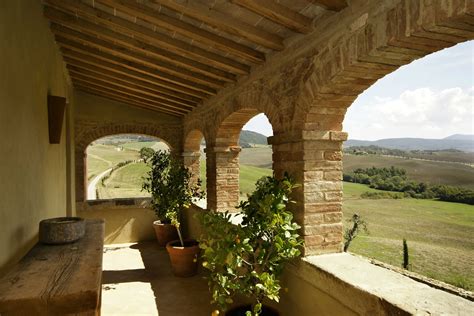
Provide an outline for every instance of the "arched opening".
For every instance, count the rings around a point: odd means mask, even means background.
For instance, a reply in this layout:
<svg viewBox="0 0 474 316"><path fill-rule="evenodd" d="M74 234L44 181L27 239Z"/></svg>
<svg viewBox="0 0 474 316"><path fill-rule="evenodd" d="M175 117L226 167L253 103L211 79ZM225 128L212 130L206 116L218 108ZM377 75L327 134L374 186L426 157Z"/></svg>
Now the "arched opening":
<svg viewBox="0 0 474 316"><path fill-rule="evenodd" d="M207 182L206 179L206 155L205 157L206 142L205 138L202 132L195 129L188 133L186 137L184 142L183 155L183 161L185 165L190 170L193 175L194 181L200 181L202 190L206 191ZM206 208L207 204L206 200L205 200L195 202L201 207Z"/></svg>
<svg viewBox="0 0 474 316"><path fill-rule="evenodd" d="M119 134L103 137L96 140L89 144L86 149L86 155L87 159L85 172L87 181L87 200L125 198L148 197L149 193L141 190L144 177L151 167L146 162L156 150L170 150L169 145L157 137L137 134Z"/></svg>
<svg viewBox="0 0 474 316"><path fill-rule="evenodd" d="M470 41L433 53L402 67L378 81L358 97L348 110L343 124L350 137L344 146L344 188L343 211L346 229L352 227L350 220L356 212L368 225L369 234L362 232L351 244L349 250L399 267L403 264L403 239L407 240L409 259L407 269L468 290L474 290L473 270L469 260L472 255L472 238L473 226L464 224L473 220L474 172L472 166L474 162L473 107L474 102L472 74L474 41Z"/></svg>

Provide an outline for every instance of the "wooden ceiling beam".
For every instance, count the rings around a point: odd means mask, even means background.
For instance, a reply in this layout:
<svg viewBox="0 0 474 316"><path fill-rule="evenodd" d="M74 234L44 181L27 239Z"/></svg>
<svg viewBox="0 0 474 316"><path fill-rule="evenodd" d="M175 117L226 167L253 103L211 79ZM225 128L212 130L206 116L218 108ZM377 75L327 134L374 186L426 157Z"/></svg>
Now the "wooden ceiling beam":
<svg viewBox="0 0 474 316"><path fill-rule="evenodd" d="M192 91L203 92L208 96L217 94L214 88L188 80L179 78L145 66L127 60L95 49L91 47L85 46L64 38L60 36L56 36L56 40L60 46L85 54L93 58L99 59L104 61L110 63L154 77L166 83L168 88L179 91L183 88Z"/></svg>
<svg viewBox="0 0 474 316"><path fill-rule="evenodd" d="M184 101L179 99L175 100L157 93L156 91L148 89L142 86L125 82L118 79L112 79L106 76L101 76L91 71L81 69L77 67L71 66L67 66L68 70L74 77L89 78L90 82L102 82L110 86L115 86L116 89L124 89L133 91L137 93L163 100L163 104L171 104L180 107L180 106L185 107L191 109L198 105L195 103L191 103L188 101Z"/></svg>
<svg viewBox="0 0 474 316"><path fill-rule="evenodd" d="M119 29L127 34L131 34L135 37L148 42L175 52L179 52L181 55L193 58L197 58L201 62L211 65L217 68L225 69L233 73L244 74L248 74L250 70L250 66L239 62L230 58L214 53L163 34L152 30L148 28L129 21L89 6L77 0L62 1L58 0L43 0L47 5L52 6L60 10L65 10L73 15L77 15L87 20L91 20L106 26Z"/></svg>
<svg viewBox="0 0 474 316"><path fill-rule="evenodd" d="M320 6L326 9L334 11L340 11L347 7L348 5L346 0L310 0L310 2Z"/></svg>
<svg viewBox="0 0 474 316"><path fill-rule="evenodd" d="M151 105L147 103L135 100L129 96L123 95L125 96L105 92L97 88L90 87L86 85L84 85L79 82L73 82L73 84L76 89L80 90L89 94L96 95L108 99L113 100L150 111L156 111L171 115L179 117L186 115L181 113L172 111L168 111L158 106Z"/></svg>
<svg viewBox="0 0 474 316"><path fill-rule="evenodd" d="M159 12L147 6L134 1L112 0L95 0L95 1L130 15L148 22L156 26L181 35L193 40L213 47L230 54L244 59L250 62L260 64L265 61L265 55L261 52L239 43L203 29L166 15Z"/></svg>
<svg viewBox="0 0 474 316"><path fill-rule="evenodd" d="M311 25L312 21L311 19L280 4L272 0L232 0L232 2L265 17L266 18L285 27L300 33L308 33L312 30Z"/></svg>
<svg viewBox="0 0 474 316"><path fill-rule="evenodd" d="M175 66L171 64L157 60L141 53L136 53L120 46L115 45L101 39L86 35L81 33L56 24L52 24L51 28L54 34L73 41L87 45L125 59L142 64L148 67L155 68L168 74L175 77L193 81L215 88L219 88L224 86L225 82L213 78L207 77L201 74L192 72L187 69Z"/></svg>
<svg viewBox="0 0 474 316"><path fill-rule="evenodd" d="M191 1L183 2L172 0L151 0L144 3L156 3L167 8L185 15L199 21L203 22L224 32L241 37L249 41L270 49L280 51L284 49L283 39L279 36L265 31L260 28L254 26L243 22L231 16L212 9L205 5L201 4L197 1Z"/></svg>
<svg viewBox="0 0 474 316"><path fill-rule="evenodd" d="M135 89L140 92L153 96L157 96L166 99L175 103L187 106L197 106L200 100L196 98L189 99L186 95L179 97L174 93L163 93L160 88L149 83L131 78L108 71L104 69L98 69L85 63L78 66L69 63L66 68L71 72L75 72L91 78L95 78L102 81L113 83L118 86L122 86L126 88Z"/></svg>
<svg viewBox="0 0 474 316"><path fill-rule="evenodd" d="M65 58L66 63L72 63L71 59L72 60L83 62L99 68L108 70L120 74L126 75L133 78L140 80L146 81L151 83L176 92L203 99L209 96L201 92L190 89L172 84L166 81L158 79L155 77L114 64L101 59L97 58L63 47L62 50L63 55Z"/></svg>
<svg viewBox="0 0 474 316"><path fill-rule="evenodd" d="M174 112L178 114L185 114L190 111L181 108L177 108L171 107L167 105L157 101L151 98L147 98L139 95L133 94L127 91L120 90L116 90L99 84L92 83L86 80L79 78L73 77L73 82L81 84L82 86L86 86L94 89L102 91L111 95L115 95L124 97L124 95L133 100L160 107L171 112Z"/></svg>
<svg viewBox="0 0 474 316"><path fill-rule="evenodd" d="M45 8L44 13L49 20L53 22L52 27L55 25L60 25L77 31L122 45L133 51L148 54L160 60L179 66L183 67L210 77L228 82L236 82L236 77L234 74L218 69L171 52L146 43L137 39L127 36L109 29L87 21L83 19L78 19L58 10L51 8Z"/></svg>
<svg viewBox="0 0 474 316"><path fill-rule="evenodd" d="M95 86L107 89L112 92L118 92L129 95L147 102L152 102L160 104L174 110L181 111L191 111L194 107L190 106L186 106L174 103L162 98L141 93L129 88L119 87L111 82L107 82L85 76L79 73L71 72L71 77L73 81L79 80Z"/></svg>

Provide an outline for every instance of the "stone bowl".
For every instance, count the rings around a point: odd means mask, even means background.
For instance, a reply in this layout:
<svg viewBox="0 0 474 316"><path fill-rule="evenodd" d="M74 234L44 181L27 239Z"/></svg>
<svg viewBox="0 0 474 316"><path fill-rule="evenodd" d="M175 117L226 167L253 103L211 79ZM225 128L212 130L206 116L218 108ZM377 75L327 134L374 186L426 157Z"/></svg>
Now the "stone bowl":
<svg viewBox="0 0 474 316"><path fill-rule="evenodd" d="M41 243L48 244L62 244L71 243L76 241L83 237L85 233L85 219L78 217L59 217L57 218L53 218L47 219L40 221L39 226L39 239Z"/></svg>

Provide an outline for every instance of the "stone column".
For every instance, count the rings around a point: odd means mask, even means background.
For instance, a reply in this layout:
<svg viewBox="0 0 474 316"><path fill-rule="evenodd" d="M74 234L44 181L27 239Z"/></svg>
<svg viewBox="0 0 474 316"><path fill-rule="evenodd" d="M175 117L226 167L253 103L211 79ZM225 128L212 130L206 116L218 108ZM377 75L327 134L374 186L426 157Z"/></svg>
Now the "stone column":
<svg viewBox="0 0 474 316"><path fill-rule="evenodd" d="M240 196L239 185L239 154L241 150L241 146L231 146L229 147L208 147L205 149L206 155L207 198L208 208L220 211L228 211L232 212L236 211L235 207L238 205Z"/></svg>
<svg viewBox="0 0 474 316"><path fill-rule="evenodd" d="M200 152L188 151L190 152L184 152L182 153L183 161L184 165L191 171L192 175L192 179L193 183L196 183L200 177Z"/></svg>
<svg viewBox="0 0 474 316"><path fill-rule="evenodd" d="M84 151L76 150L75 153L75 190L76 202L84 202L87 198L87 155Z"/></svg>
<svg viewBox="0 0 474 316"><path fill-rule="evenodd" d="M292 135L286 134L274 136L268 140L273 146L273 168L276 176L280 177L287 171L301 186L295 190L293 198L297 201L293 208L295 219L302 227L302 232L305 242L304 255L312 255L326 253L340 252L342 248L342 144L347 138L347 133L335 131L299 131Z"/></svg>

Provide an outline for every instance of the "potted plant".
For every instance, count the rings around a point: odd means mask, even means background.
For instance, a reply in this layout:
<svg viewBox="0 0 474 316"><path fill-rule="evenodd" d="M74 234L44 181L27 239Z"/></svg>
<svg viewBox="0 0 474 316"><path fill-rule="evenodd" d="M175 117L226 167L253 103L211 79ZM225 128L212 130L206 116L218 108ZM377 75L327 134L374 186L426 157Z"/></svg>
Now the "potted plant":
<svg viewBox="0 0 474 316"><path fill-rule="evenodd" d="M152 199L152 206L159 220L154 225L158 240L161 245L165 245L169 253L174 274L178 276L189 276L195 274L197 270L197 266L196 259L199 252L198 242L194 240L184 240L182 236L180 224L181 220L181 215L183 208L189 206L194 199L199 199L204 197L204 193L200 190L200 181L193 182L191 173L179 160L172 156L169 152L160 150L154 153L150 160L151 165L151 169L148 173L142 188L151 193Z"/></svg>
<svg viewBox="0 0 474 316"><path fill-rule="evenodd" d="M201 214L200 219L206 232L199 242L203 252L203 266L210 270L209 285L213 300L221 310L226 310L229 304L233 304L233 297L237 294L241 294L254 300L252 304L244 307L238 307L237 310L228 311L226 315L277 315L275 311L262 305L265 298L278 302L281 287L279 278L287 261L300 255L300 247L303 242L298 233L300 226L293 221L292 213L286 209L290 201L289 197L295 184L286 174L283 179L279 180L272 177L261 178L257 183L255 192L249 196L248 201L241 202L239 206L243 218L241 224L235 225L230 222L231 215L227 212L223 213L211 211Z"/></svg>

